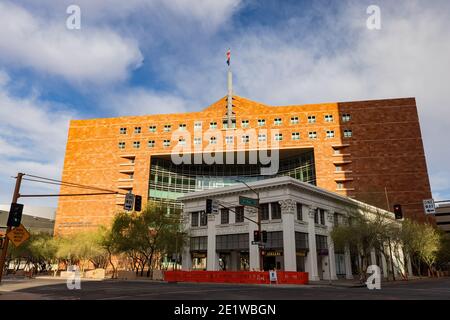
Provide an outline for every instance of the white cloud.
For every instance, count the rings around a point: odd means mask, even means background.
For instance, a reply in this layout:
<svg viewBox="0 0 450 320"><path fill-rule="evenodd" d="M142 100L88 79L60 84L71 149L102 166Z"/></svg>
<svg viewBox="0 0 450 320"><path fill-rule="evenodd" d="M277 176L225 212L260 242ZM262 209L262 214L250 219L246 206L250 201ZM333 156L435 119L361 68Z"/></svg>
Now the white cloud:
<svg viewBox="0 0 450 320"><path fill-rule="evenodd" d="M0 61L21 67L29 67L39 72L63 77L70 81L80 84L86 81L90 83L103 84L123 80L127 77L129 70L139 67L142 61L142 55L135 40L123 37L111 30L93 27L80 30L70 30L65 27L65 18L57 21L41 18L10 2L1 2L0 7Z"/></svg>

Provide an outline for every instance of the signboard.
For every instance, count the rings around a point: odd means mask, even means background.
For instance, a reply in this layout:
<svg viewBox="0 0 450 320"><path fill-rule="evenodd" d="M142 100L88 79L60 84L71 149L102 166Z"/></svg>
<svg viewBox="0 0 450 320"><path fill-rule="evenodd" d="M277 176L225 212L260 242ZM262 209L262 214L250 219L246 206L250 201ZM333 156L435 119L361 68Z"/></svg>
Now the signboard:
<svg viewBox="0 0 450 320"><path fill-rule="evenodd" d="M11 242L16 246L14 247L18 247L22 244L27 240L29 239L30 235L26 229L21 223L21 225L13 229L7 233L7 236Z"/></svg>
<svg viewBox="0 0 450 320"><path fill-rule="evenodd" d="M423 200L423 204L425 212L425 214L429 215L430 214L434 214L436 213L435 208L435 204L434 199L426 199L428 200Z"/></svg>
<svg viewBox="0 0 450 320"><path fill-rule="evenodd" d="M219 214L219 204L218 200L213 199L212 204L212 214Z"/></svg>
<svg viewBox="0 0 450 320"><path fill-rule="evenodd" d="M127 193L125 197L124 210L129 211L131 211L133 209L134 203L134 193L133 195L130 191L129 193Z"/></svg>
<svg viewBox="0 0 450 320"><path fill-rule="evenodd" d="M239 196L239 204L245 206L259 207L259 203L258 199L249 198L247 197Z"/></svg>
<svg viewBox="0 0 450 320"><path fill-rule="evenodd" d="M283 254L283 252L281 251L272 250L268 251L270 250L266 250L262 252L262 255L267 256L282 256Z"/></svg>
<svg viewBox="0 0 450 320"><path fill-rule="evenodd" d="M269 271L269 274L270 282L277 282L277 272L275 271Z"/></svg>

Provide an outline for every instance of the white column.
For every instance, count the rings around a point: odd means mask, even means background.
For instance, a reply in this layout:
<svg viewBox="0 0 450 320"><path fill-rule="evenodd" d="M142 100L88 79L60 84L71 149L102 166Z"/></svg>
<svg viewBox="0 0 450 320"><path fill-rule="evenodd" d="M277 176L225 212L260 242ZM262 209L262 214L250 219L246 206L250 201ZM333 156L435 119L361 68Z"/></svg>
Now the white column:
<svg viewBox="0 0 450 320"><path fill-rule="evenodd" d="M381 254L381 260L382 264L383 276L384 278L388 278L389 272L387 262L384 254ZM386 253L386 250L385 251Z"/></svg>
<svg viewBox="0 0 450 320"><path fill-rule="evenodd" d="M348 246L345 246L345 251L344 249L345 257L345 265L346 275L346 279L353 279L352 266L351 261L351 257L350 250Z"/></svg>
<svg viewBox="0 0 450 320"><path fill-rule="evenodd" d="M208 214L207 219L208 219L207 230L208 241L207 242L207 270L210 271L215 271L219 270L219 266L218 255L216 251L216 215L212 214Z"/></svg>
<svg viewBox="0 0 450 320"><path fill-rule="evenodd" d="M315 213L316 208L311 206L309 209L308 218L308 242L309 244L308 261L310 265L309 281L316 281L320 280L318 275L317 256L316 242L315 223L314 219Z"/></svg>
<svg viewBox="0 0 450 320"><path fill-rule="evenodd" d="M184 247L183 245L182 254L182 270L186 271L190 271L192 268L192 259L190 251L190 238L189 238L186 245ZM190 224L191 224L190 218L190 213L184 211L182 221L182 225L183 231L189 235Z"/></svg>
<svg viewBox="0 0 450 320"><path fill-rule="evenodd" d="M284 271L297 271L296 257L295 236L295 230L294 226L295 222L294 214L296 206L296 204L293 200L289 199L287 200L279 201L281 208L282 221L283 235L283 244L284 266Z"/></svg>
<svg viewBox="0 0 450 320"><path fill-rule="evenodd" d="M371 264L373 265L377 265L376 254L376 252L374 248L372 248L370 253L371 257Z"/></svg>
<svg viewBox="0 0 450 320"><path fill-rule="evenodd" d="M257 224L251 221L248 221L249 243L249 255L250 271L259 271L260 267L260 262L259 249L257 245L252 245L254 231L258 229L258 228ZM256 208L249 207L245 207L244 212L245 216L255 221L257 221L257 212Z"/></svg>
<svg viewBox="0 0 450 320"><path fill-rule="evenodd" d="M336 261L333 241L330 235L332 229L334 225L334 212L330 211L327 211L327 215L326 224L328 231L328 242L327 240L328 248L328 257L329 269L331 280L337 280L336 267Z"/></svg>

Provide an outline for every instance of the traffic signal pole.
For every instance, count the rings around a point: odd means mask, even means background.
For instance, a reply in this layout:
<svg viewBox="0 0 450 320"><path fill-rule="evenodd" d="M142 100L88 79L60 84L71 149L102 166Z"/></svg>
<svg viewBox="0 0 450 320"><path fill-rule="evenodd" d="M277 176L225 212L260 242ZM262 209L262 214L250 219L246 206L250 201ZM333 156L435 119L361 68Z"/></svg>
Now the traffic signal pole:
<svg viewBox="0 0 450 320"><path fill-rule="evenodd" d="M6 235L7 233L11 231L12 227L8 225L6 232L2 252L1 250L0 263L0 284L2 280L2 279L5 262L9 243L9 239ZM13 196L12 201L13 204L16 204L18 199L20 196L20 188L22 180L24 174L19 172L16 178L16 182Z"/></svg>

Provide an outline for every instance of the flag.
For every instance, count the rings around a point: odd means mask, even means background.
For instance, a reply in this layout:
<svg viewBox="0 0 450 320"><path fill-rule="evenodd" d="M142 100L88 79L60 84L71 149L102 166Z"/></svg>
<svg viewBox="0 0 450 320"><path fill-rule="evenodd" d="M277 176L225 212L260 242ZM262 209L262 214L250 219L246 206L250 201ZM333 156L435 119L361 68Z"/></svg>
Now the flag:
<svg viewBox="0 0 450 320"><path fill-rule="evenodd" d="M229 49L226 54L227 60L228 67L229 65L230 67L231 53L230 49Z"/></svg>

